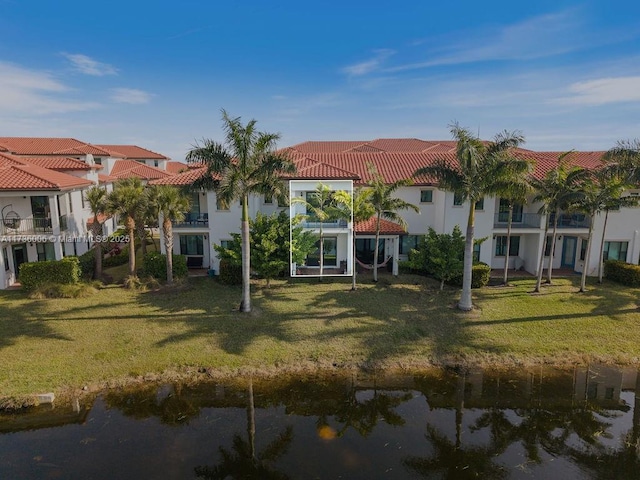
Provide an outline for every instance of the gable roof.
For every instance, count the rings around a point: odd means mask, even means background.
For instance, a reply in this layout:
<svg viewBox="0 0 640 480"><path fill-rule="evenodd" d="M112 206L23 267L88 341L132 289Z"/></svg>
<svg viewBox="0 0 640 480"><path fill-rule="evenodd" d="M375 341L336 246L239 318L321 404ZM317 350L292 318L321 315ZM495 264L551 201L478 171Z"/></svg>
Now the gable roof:
<svg viewBox="0 0 640 480"><path fill-rule="evenodd" d="M0 150L18 155L82 155L89 154L101 156L108 156L108 152L90 144L71 138L35 137L0 137Z"/></svg>
<svg viewBox="0 0 640 480"><path fill-rule="evenodd" d="M65 157L55 157L19 157L27 163L28 163L52 170L60 170L58 171L73 170L86 171L94 169L101 169L102 165L90 165L82 161L73 158Z"/></svg>
<svg viewBox="0 0 640 480"><path fill-rule="evenodd" d="M191 167L187 164L182 162L176 161L168 161L166 165L166 171L172 174L177 174L183 172L181 171L186 171Z"/></svg>
<svg viewBox="0 0 640 480"><path fill-rule="evenodd" d="M191 184L205 175L207 171L207 167L201 167L192 169L173 175L169 175L165 177L152 180L148 184L155 185L163 185L186 186Z"/></svg>
<svg viewBox="0 0 640 480"><path fill-rule="evenodd" d="M30 190L51 190L58 191L93 185L93 182L64 173L49 169L26 162L6 154L0 154L0 190L9 190L13 191Z"/></svg>
<svg viewBox="0 0 640 480"><path fill-rule="evenodd" d="M137 177L143 180L152 180L171 176L171 174L158 168L149 166L143 163L133 160L122 159L115 162L109 175L118 179L133 177Z"/></svg>
<svg viewBox="0 0 640 480"><path fill-rule="evenodd" d="M113 157L138 160L148 159L155 160L168 160L168 157L165 156L153 151L134 145L112 145L102 144L96 146L110 153Z"/></svg>
<svg viewBox="0 0 640 480"><path fill-rule="evenodd" d="M403 234L407 232L402 226L394 222L384 219L380 219L380 234L387 235ZM374 235L376 232L376 217L374 216L369 219L364 221L355 222L355 232L359 234L369 234Z"/></svg>

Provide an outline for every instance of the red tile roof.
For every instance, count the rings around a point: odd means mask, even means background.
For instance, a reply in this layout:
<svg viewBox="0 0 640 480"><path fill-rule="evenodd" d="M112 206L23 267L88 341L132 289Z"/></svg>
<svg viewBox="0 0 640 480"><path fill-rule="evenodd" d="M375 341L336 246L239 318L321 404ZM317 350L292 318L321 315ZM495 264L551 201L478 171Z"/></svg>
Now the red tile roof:
<svg viewBox="0 0 640 480"><path fill-rule="evenodd" d="M386 181L390 183L400 179L411 178L416 170L429 165L438 159L443 159L456 166L456 142L451 140L447 141L427 141L411 138L407 139L379 139L371 141L350 141L304 142L282 150L295 161L312 160L355 174L361 179L355 183L364 184L371 178L368 165L373 164ZM536 152L524 149L516 149L515 153L522 158L528 158L536 161L535 176L541 178L551 169L555 167L562 152ZM572 164L591 169L598 168L601 164L600 160L604 152L575 152L568 156ZM425 185L434 184L433 179L423 178L414 178L416 185Z"/></svg>
<svg viewBox="0 0 640 480"><path fill-rule="evenodd" d="M120 179L124 178L137 177L143 180L152 180L171 176L171 174L158 168L149 166L143 163L133 160L128 160L122 159L115 162L110 174L110 176Z"/></svg>
<svg viewBox="0 0 640 480"><path fill-rule="evenodd" d="M78 170L85 171L93 169L99 169L103 167L99 165L92 166L82 161L73 158L65 157L19 157L24 161L31 164L54 170L59 170L63 171L68 170Z"/></svg>
<svg viewBox="0 0 640 480"><path fill-rule="evenodd" d="M104 174L98 174L98 179L100 184L108 183L112 183L117 182L118 178L108 175Z"/></svg>
<svg viewBox="0 0 640 480"><path fill-rule="evenodd" d="M98 223L102 224L103 223L110 218L111 218L111 215L103 214L99 214L97 215L98 219ZM92 225L94 222L94 217L92 214L87 221L87 225Z"/></svg>
<svg viewBox="0 0 640 480"><path fill-rule="evenodd" d="M0 137L0 148L5 151L19 155L82 155L89 154L101 156L108 156L107 152L93 145L71 138L9 137Z"/></svg>
<svg viewBox="0 0 640 480"><path fill-rule="evenodd" d="M149 182L149 184L154 185L169 185L182 186L191 185L195 181L206 175L207 167L201 167L194 169L190 169L184 172L162 178L156 179Z"/></svg>
<svg viewBox="0 0 640 480"><path fill-rule="evenodd" d="M93 185L91 181L83 179L64 173L48 169L32 164L19 164L7 159L3 156L0 160L0 190L10 190L14 191L27 190L64 190Z"/></svg>
<svg viewBox="0 0 640 480"><path fill-rule="evenodd" d="M319 161L305 156L297 159L293 159L296 166L297 172L291 175L285 175L286 178L295 179L359 179L358 175L348 170L325 163Z"/></svg>
<svg viewBox="0 0 640 480"><path fill-rule="evenodd" d="M385 219L380 219L380 234L387 235L403 234L407 232L403 227L396 223ZM365 221L356 222L355 227L355 232L358 234L370 234L375 235L376 231L376 218L375 216Z"/></svg>
<svg viewBox="0 0 640 480"><path fill-rule="evenodd" d="M176 161L169 161L166 165L166 171L172 174L174 174L181 173L182 171L186 171L191 167L187 164L182 162Z"/></svg>
<svg viewBox="0 0 640 480"><path fill-rule="evenodd" d="M134 145L108 145L102 144L96 146L107 151L112 154L111 156L119 158L134 159L142 160L143 159L151 159L168 160L168 157L144 148Z"/></svg>

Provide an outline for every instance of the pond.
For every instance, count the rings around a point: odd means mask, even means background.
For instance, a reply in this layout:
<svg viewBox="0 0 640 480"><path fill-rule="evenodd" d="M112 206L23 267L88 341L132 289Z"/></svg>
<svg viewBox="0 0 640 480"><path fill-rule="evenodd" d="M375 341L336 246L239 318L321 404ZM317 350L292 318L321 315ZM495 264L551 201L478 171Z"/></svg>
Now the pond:
<svg viewBox="0 0 640 480"><path fill-rule="evenodd" d="M144 385L129 389L108 391L96 397L47 408L41 407L19 414L0 414L0 478L7 479L172 479L299 479L542 478L640 478L640 395L634 394L640 382L637 369L593 366L559 370L544 367L503 371L472 369L461 372L436 369L409 375L383 373L247 379L191 385Z"/></svg>

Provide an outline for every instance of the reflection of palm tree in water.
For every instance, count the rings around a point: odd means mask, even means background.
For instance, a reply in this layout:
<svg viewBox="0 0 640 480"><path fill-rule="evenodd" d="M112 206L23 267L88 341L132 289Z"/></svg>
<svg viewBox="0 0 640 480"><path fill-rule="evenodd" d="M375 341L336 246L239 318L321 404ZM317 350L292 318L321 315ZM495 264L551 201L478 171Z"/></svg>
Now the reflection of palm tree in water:
<svg viewBox="0 0 640 480"><path fill-rule="evenodd" d="M285 480L289 478L286 474L276 471L272 465L275 460L285 453L293 438L293 430L290 425L259 453L255 452L255 411L252 379L250 379L248 389L247 420L247 440L243 439L239 434L234 435L232 449L228 450L222 447L218 447L222 458L219 464L212 467L206 466L198 466L194 469L197 477L213 480L220 479L275 480Z"/></svg>

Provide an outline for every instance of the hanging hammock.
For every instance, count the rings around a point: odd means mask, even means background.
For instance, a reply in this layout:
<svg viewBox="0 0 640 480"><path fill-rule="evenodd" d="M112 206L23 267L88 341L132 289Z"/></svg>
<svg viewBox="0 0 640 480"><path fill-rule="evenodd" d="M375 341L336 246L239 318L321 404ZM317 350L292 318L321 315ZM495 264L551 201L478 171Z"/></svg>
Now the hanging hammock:
<svg viewBox="0 0 640 480"><path fill-rule="evenodd" d="M370 264L366 264L361 261L356 257L355 258L356 262L361 266L366 269L371 270L373 270L374 266L374 265ZM377 268L381 268L386 266L389 261L393 258L392 256L388 256L385 260L385 261L377 265Z"/></svg>

